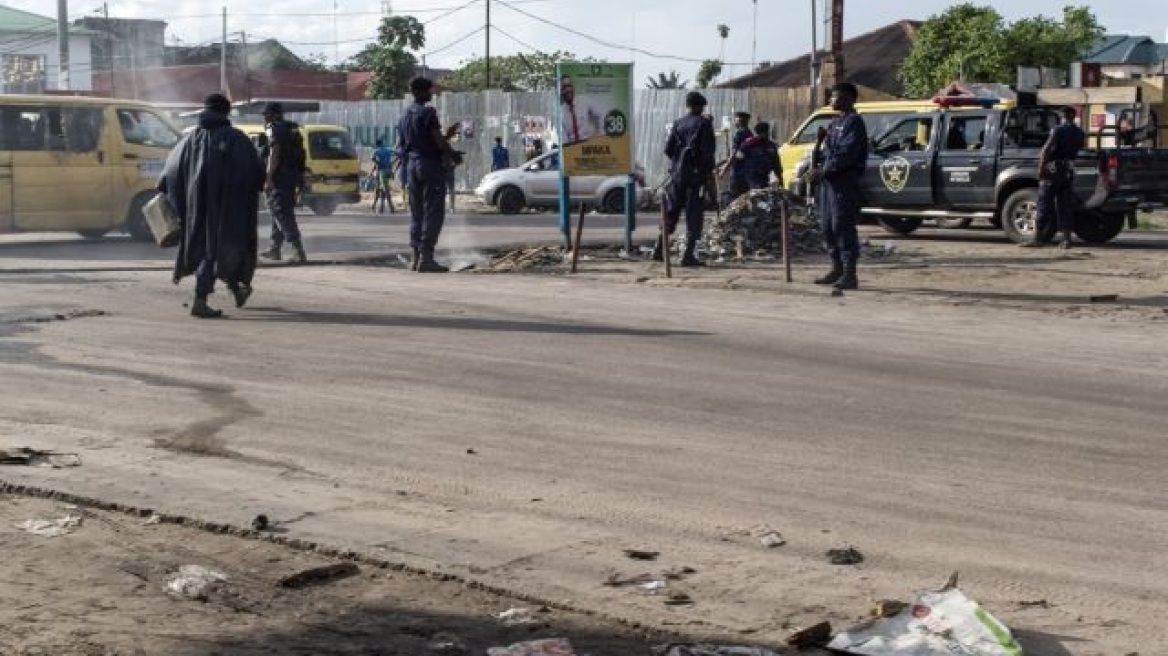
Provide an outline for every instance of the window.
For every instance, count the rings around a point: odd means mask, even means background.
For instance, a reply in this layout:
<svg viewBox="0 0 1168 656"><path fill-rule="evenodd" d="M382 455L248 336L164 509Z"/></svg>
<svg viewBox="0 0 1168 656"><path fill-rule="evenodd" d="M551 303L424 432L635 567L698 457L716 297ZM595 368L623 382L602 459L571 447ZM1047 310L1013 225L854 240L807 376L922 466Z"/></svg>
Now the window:
<svg viewBox="0 0 1168 656"><path fill-rule="evenodd" d="M910 151L923 151L928 147L934 119L930 118L908 118L894 124L879 137L876 142L876 150L883 152Z"/></svg>
<svg viewBox="0 0 1168 656"><path fill-rule="evenodd" d="M120 109L116 112L124 141L129 144L167 148L173 147L179 141L179 135L159 116L149 111L133 109Z"/></svg>
<svg viewBox="0 0 1168 656"><path fill-rule="evenodd" d="M28 151L46 150L79 153L94 152L99 146L103 121L101 108L79 107L43 107L25 106L0 108L0 147L7 150Z"/></svg>
<svg viewBox="0 0 1168 656"><path fill-rule="evenodd" d="M326 132L314 131L308 134L308 145L309 155L312 159L323 160L353 159L357 157L355 148L348 133L343 131L330 131Z"/></svg>
<svg viewBox="0 0 1168 656"><path fill-rule="evenodd" d="M815 116L806 126L806 127L797 134L791 142L795 144L814 144L817 140L817 134L820 128L826 129L835 116Z"/></svg>
<svg viewBox="0 0 1168 656"><path fill-rule="evenodd" d="M1005 138L1007 144L1022 148L1041 148L1046 142L1053 127L1058 124L1057 114L1053 109L1045 108L1027 108L1011 111L1006 119Z"/></svg>
<svg viewBox="0 0 1168 656"><path fill-rule="evenodd" d="M945 150L978 150L984 147L985 134L987 119L984 115L958 118L953 116L950 120L944 146Z"/></svg>
<svg viewBox="0 0 1168 656"><path fill-rule="evenodd" d="M45 84L45 55L1 55L0 60L0 93L11 94L39 94L44 92Z"/></svg>

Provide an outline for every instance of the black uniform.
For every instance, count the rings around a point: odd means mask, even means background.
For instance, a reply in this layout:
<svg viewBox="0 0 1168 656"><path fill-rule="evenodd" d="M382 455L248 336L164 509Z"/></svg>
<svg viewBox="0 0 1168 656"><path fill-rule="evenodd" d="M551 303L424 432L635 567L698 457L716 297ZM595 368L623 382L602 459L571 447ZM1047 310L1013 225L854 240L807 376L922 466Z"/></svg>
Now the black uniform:
<svg viewBox="0 0 1168 656"><path fill-rule="evenodd" d="M861 117L853 112L836 117L829 126L825 144L825 153L819 197L821 227L826 245L833 263L853 270L858 260L860 252L857 224L862 206L861 181L867 162L868 140L866 127Z"/></svg>
<svg viewBox="0 0 1168 656"><path fill-rule="evenodd" d="M689 114L674 122L665 147L665 155L670 158L672 178L667 198L666 229L669 236L675 232L683 208L686 214L687 234L687 251L691 252L702 232L703 222L703 191L715 166L715 135L711 122L700 115Z"/></svg>
<svg viewBox="0 0 1168 656"><path fill-rule="evenodd" d="M431 106L416 102L408 106L398 124L398 137L399 151L405 153L411 215L410 234L410 246L420 254L423 260L431 260L444 222L447 178L442 159L442 151L433 136L434 131L441 129L437 111Z"/></svg>
<svg viewBox="0 0 1168 656"><path fill-rule="evenodd" d="M782 171L778 156L778 147L776 143L765 137L756 135L747 140L741 147L741 161L744 181L748 189L762 189L770 186L770 175L774 173L781 182L782 176Z"/></svg>
<svg viewBox="0 0 1168 656"><path fill-rule="evenodd" d="M1072 123L1062 123L1054 129L1046 146L1045 170L1040 171L1037 226L1037 233L1039 241L1047 232L1052 216L1057 215L1058 231L1068 233L1074 229L1075 201L1073 186L1075 173L1073 164L1078 153L1085 145L1085 136L1082 130Z"/></svg>
<svg viewBox="0 0 1168 656"><path fill-rule="evenodd" d="M272 180L274 187L266 196L267 205L272 218L270 237L274 246L278 247L286 240L294 244L300 243L301 237L295 210L297 192L302 180L302 174L292 156L292 146L293 132L298 126L280 119L267 125L267 136L269 145L280 145L281 157ZM270 147L266 155L270 155Z"/></svg>
<svg viewBox="0 0 1168 656"><path fill-rule="evenodd" d="M744 161L737 156L747 141L753 137L752 131L744 127L736 130L732 138L731 185L731 197L736 198L750 188L746 175Z"/></svg>

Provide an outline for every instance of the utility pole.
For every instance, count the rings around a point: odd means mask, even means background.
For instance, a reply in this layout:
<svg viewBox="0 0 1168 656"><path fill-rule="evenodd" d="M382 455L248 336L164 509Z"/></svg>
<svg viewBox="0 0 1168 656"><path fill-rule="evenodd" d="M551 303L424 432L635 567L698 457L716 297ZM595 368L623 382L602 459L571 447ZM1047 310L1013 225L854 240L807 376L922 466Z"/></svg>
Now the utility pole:
<svg viewBox="0 0 1168 656"><path fill-rule="evenodd" d="M220 70L220 83L222 92L230 99L227 65L227 9L225 5L222 9L222 34L221 47Z"/></svg>
<svg viewBox="0 0 1168 656"><path fill-rule="evenodd" d="M108 3L103 3L102 8L104 23L103 27L105 32L105 49L108 60L108 67L110 83L110 92L112 97L117 98L116 81L116 58L114 54L114 50L111 26L109 20Z"/></svg>
<svg viewBox="0 0 1168 656"><path fill-rule="evenodd" d="M490 15L490 0L485 0L486 14L485 45L485 88L489 89L491 86L490 47L491 20Z"/></svg>
<svg viewBox="0 0 1168 656"><path fill-rule="evenodd" d="M57 81L58 90L70 90L69 58L68 10L67 0L58 0L58 21L57 29L59 57L59 69Z"/></svg>
<svg viewBox="0 0 1168 656"><path fill-rule="evenodd" d="M817 18L817 0L811 0L812 45L810 59L810 108L813 112L819 105L819 72L818 49L818 30L819 28Z"/></svg>
<svg viewBox="0 0 1168 656"><path fill-rule="evenodd" d="M244 80L246 102L250 103L252 99L251 93L250 76L248 51L246 31L241 31L242 55L242 64Z"/></svg>
<svg viewBox="0 0 1168 656"><path fill-rule="evenodd" d="M758 0L753 0L753 14L752 37L751 73L755 72L757 65L757 36L758 14Z"/></svg>

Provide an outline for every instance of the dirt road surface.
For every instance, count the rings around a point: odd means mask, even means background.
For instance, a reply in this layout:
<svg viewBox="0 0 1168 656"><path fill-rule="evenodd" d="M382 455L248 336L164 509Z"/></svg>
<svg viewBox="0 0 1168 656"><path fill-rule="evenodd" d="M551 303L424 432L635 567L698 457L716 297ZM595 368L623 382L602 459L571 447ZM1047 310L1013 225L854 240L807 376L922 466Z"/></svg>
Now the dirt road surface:
<svg viewBox="0 0 1168 656"><path fill-rule="evenodd" d="M242 526L262 511L290 535L692 635L739 635L774 644L792 628L827 618L841 628L866 613L872 599L906 597L960 570L963 588L1014 628L1029 655L1168 654L1168 509L1163 492L1168 351L1163 252L1139 246L1029 253L975 236L963 241L899 240L896 254L867 262L864 291L836 299L805 283L786 288L772 266L727 264L667 281L651 263L585 260L585 274L419 276L387 267L280 267L261 270L253 303L220 322L199 322L184 316L188 287L173 288L164 270L106 270L60 260L0 273L0 443L80 453L82 466L59 469L0 467L0 479ZM604 586L605 579L685 567L697 572L671 585L696 603L670 607L634 588ZM830 565L823 553L850 544L864 553L859 566ZM18 508L6 507L0 539L12 543ZM662 552L654 563L631 561L622 552L632 547ZM66 549L56 554L85 577L85 558ZM788 544L766 549L758 537L771 528ZM20 566L6 559L0 570L9 590ZM806 259L795 271L805 281L817 263Z"/></svg>

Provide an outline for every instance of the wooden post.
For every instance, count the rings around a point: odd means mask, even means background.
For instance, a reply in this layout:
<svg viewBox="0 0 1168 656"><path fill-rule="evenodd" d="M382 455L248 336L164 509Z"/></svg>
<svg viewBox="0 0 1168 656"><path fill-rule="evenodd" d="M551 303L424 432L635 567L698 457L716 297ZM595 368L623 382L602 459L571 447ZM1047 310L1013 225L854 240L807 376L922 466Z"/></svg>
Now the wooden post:
<svg viewBox="0 0 1168 656"><path fill-rule="evenodd" d="M662 201L662 206L660 228L660 235L662 255L665 268L665 274L667 278L672 278L671 265L670 238L667 229L668 197Z"/></svg>
<svg viewBox="0 0 1168 656"><path fill-rule="evenodd" d="M785 197L780 200L780 214L782 238L782 261L785 273L785 283L792 283L792 274L790 256L790 228L789 215L786 198Z"/></svg>
<svg viewBox="0 0 1168 656"><path fill-rule="evenodd" d="M579 215L573 247L570 271L572 273L577 273L577 266L581 244L582 233L585 215L585 205L581 202L579 210Z"/></svg>

